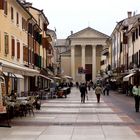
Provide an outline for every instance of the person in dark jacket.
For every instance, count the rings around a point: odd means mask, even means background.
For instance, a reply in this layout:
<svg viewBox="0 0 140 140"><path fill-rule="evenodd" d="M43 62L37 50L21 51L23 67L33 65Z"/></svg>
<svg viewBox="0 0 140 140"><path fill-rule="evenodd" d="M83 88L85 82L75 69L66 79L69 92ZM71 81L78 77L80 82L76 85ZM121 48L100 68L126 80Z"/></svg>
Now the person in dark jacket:
<svg viewBox="0 0 140 140"><path fill-rule="evenodd" d="M109 95L110 85L109 83L106 83L105 87L103 91L104 96L107 92L107 95Z"/></svg>
<svg viewBox="0 0 140 140"><path fill-rule="evenodd" d="M81 95L81 103L85 103L85 96L87 92L87 87L85 83L81 83L80 87L79 88Z"/></svg>

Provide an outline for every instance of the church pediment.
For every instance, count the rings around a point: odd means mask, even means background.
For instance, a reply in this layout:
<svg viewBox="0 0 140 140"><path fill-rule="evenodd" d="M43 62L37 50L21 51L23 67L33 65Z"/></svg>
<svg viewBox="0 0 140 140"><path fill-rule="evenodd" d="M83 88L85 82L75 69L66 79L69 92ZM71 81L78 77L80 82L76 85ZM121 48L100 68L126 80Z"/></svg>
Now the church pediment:
<svg viewBox="0 0 140 140"><path fill-rule="evenodd" d="M107 36L107 35L100 32L92 28L88 27L89 28L86 28L80 31L69 36L69 38L107 38L110 36Z"/></svg>

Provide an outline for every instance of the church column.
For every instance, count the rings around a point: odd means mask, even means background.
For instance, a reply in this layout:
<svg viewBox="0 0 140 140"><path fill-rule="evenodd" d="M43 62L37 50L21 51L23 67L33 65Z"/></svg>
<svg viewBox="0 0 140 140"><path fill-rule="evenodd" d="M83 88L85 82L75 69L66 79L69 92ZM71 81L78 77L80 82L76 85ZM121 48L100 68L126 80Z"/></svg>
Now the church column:
<svg viewBox="0 0 140 140"><path fill-rule="evenodd" d="M84 70L85 68L85 47L87 47L83 45L81 46L82 50L81 63ZM85 81L85 74L82 74L82 80Z"/></svg>
<svg viewBox="0 0 140 140"><path fill-rule="evenodd" d="M96 46L94 44L92 47L92 80L93 82L96 78L96 68L97 70L96 65Z"/></svg>
<svg viewBox="0 0 140 140"><path fill-rule="evenodd" d="M73 79L74 81L75 79L75 46L71 46L71 75Z"/></svg>

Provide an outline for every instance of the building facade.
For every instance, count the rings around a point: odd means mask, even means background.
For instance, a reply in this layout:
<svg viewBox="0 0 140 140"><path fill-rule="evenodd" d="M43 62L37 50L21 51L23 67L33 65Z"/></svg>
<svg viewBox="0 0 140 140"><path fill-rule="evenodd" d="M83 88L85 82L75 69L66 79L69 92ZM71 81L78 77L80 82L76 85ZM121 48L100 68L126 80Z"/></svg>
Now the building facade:
<svg viewBox="0 0 140 140"><path fill-rule="evenodd" d="M34 76L39 73L37 69L33 69L25 66L24 63L24 55L23 51L25 46L28 46L28 23L32 16L31 15L18 0L10 1L5 0L1 0L0 3L0 15L1 19L0 26L0 61L2 64L2 70L4 74L6 81L7 90L6 93L9 94L11 90L15 90L19 95L22 91L26 91L30 90L29 84L29 78L30 76Z"/></svg>
<svg viewBox="0 0 140 140"><path fill-rule="evenodd" d="M9 94L13 89L19 95L23 92L27 92L33 91L39 89L43 89L48 88L51 79L47 77L48 73L44 71L49 65L48 61L52 63L48 55L51 51L51 60L53 56L52 47L50 43L52 40L51 36L47 32L47 27L49 24L48 20L43 11L36 8L32 7L32 4L25 1L19 0L12 0L14 1L6 0L0 0L0 17L2 21L0 23L0 62L2 66L2 72L5 78L6 84L6 89L5 94Z"/></svg>
<svg viewBox="0 0 140 140"><path fill-rule="evenodd" d="M76 33L70 35L67 39L68 43L69 41L70 50L69 50L61 55L61 67L63 67L65 76L66 75L70 75L73 79L75 81L87 81L91 80L95 81L98 73L100 73L101 65L100 66L101 58L101 54L103 47L107 45L106 42L107 38L109 38L108 36L100 32L89 27L86 28Z"/></svg>
<svg viewBox="0 0 140 140"><path fill-rule="evenodd" d="M140 17L139 13L138 15L133 14L132 16L132 12L128 12L128 17L125 19L124 19L117 23L117 24L111 35L111 38L112 40L110 45L112 49L111 49L110 53L112 57L111 60L111 66L113 71L117 73L118 76L122 75L122 81L127 82L131 82L132 84L136 83L140 83L140 82L137 77L139 76L137 75L136 74L136 70L139 69L140 60L139 49L140 51L139 42L139 38L140 32L139 21Z"/></svg>

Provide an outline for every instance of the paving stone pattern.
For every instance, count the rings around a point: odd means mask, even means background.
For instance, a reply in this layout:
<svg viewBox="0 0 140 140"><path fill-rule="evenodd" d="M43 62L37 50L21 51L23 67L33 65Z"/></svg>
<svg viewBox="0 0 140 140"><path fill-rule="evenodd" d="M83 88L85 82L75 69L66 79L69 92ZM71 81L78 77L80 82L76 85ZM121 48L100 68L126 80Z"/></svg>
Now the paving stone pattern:
<svg viewBox="0 0 140 140"><path fill-rule="evenodd" d="M45 100L42 101L42 105L41 110L35 112L35 116L30 116L14 118L11 122L12 128L0 127L0 140L126 140L124 139L131 140L140 140L140 113L135 113L133 105L134 105L132 97L125 97L124 95L120 95L112 92L109 96L104 96L102 95L100 103L97 103L95 94L93 90L89 91L88 95L89 99L84 103L80 103L80 94L78 89L73 88L70 95L66 98L60 98ZM126 102L126 104L123 103Z"/></svg>

